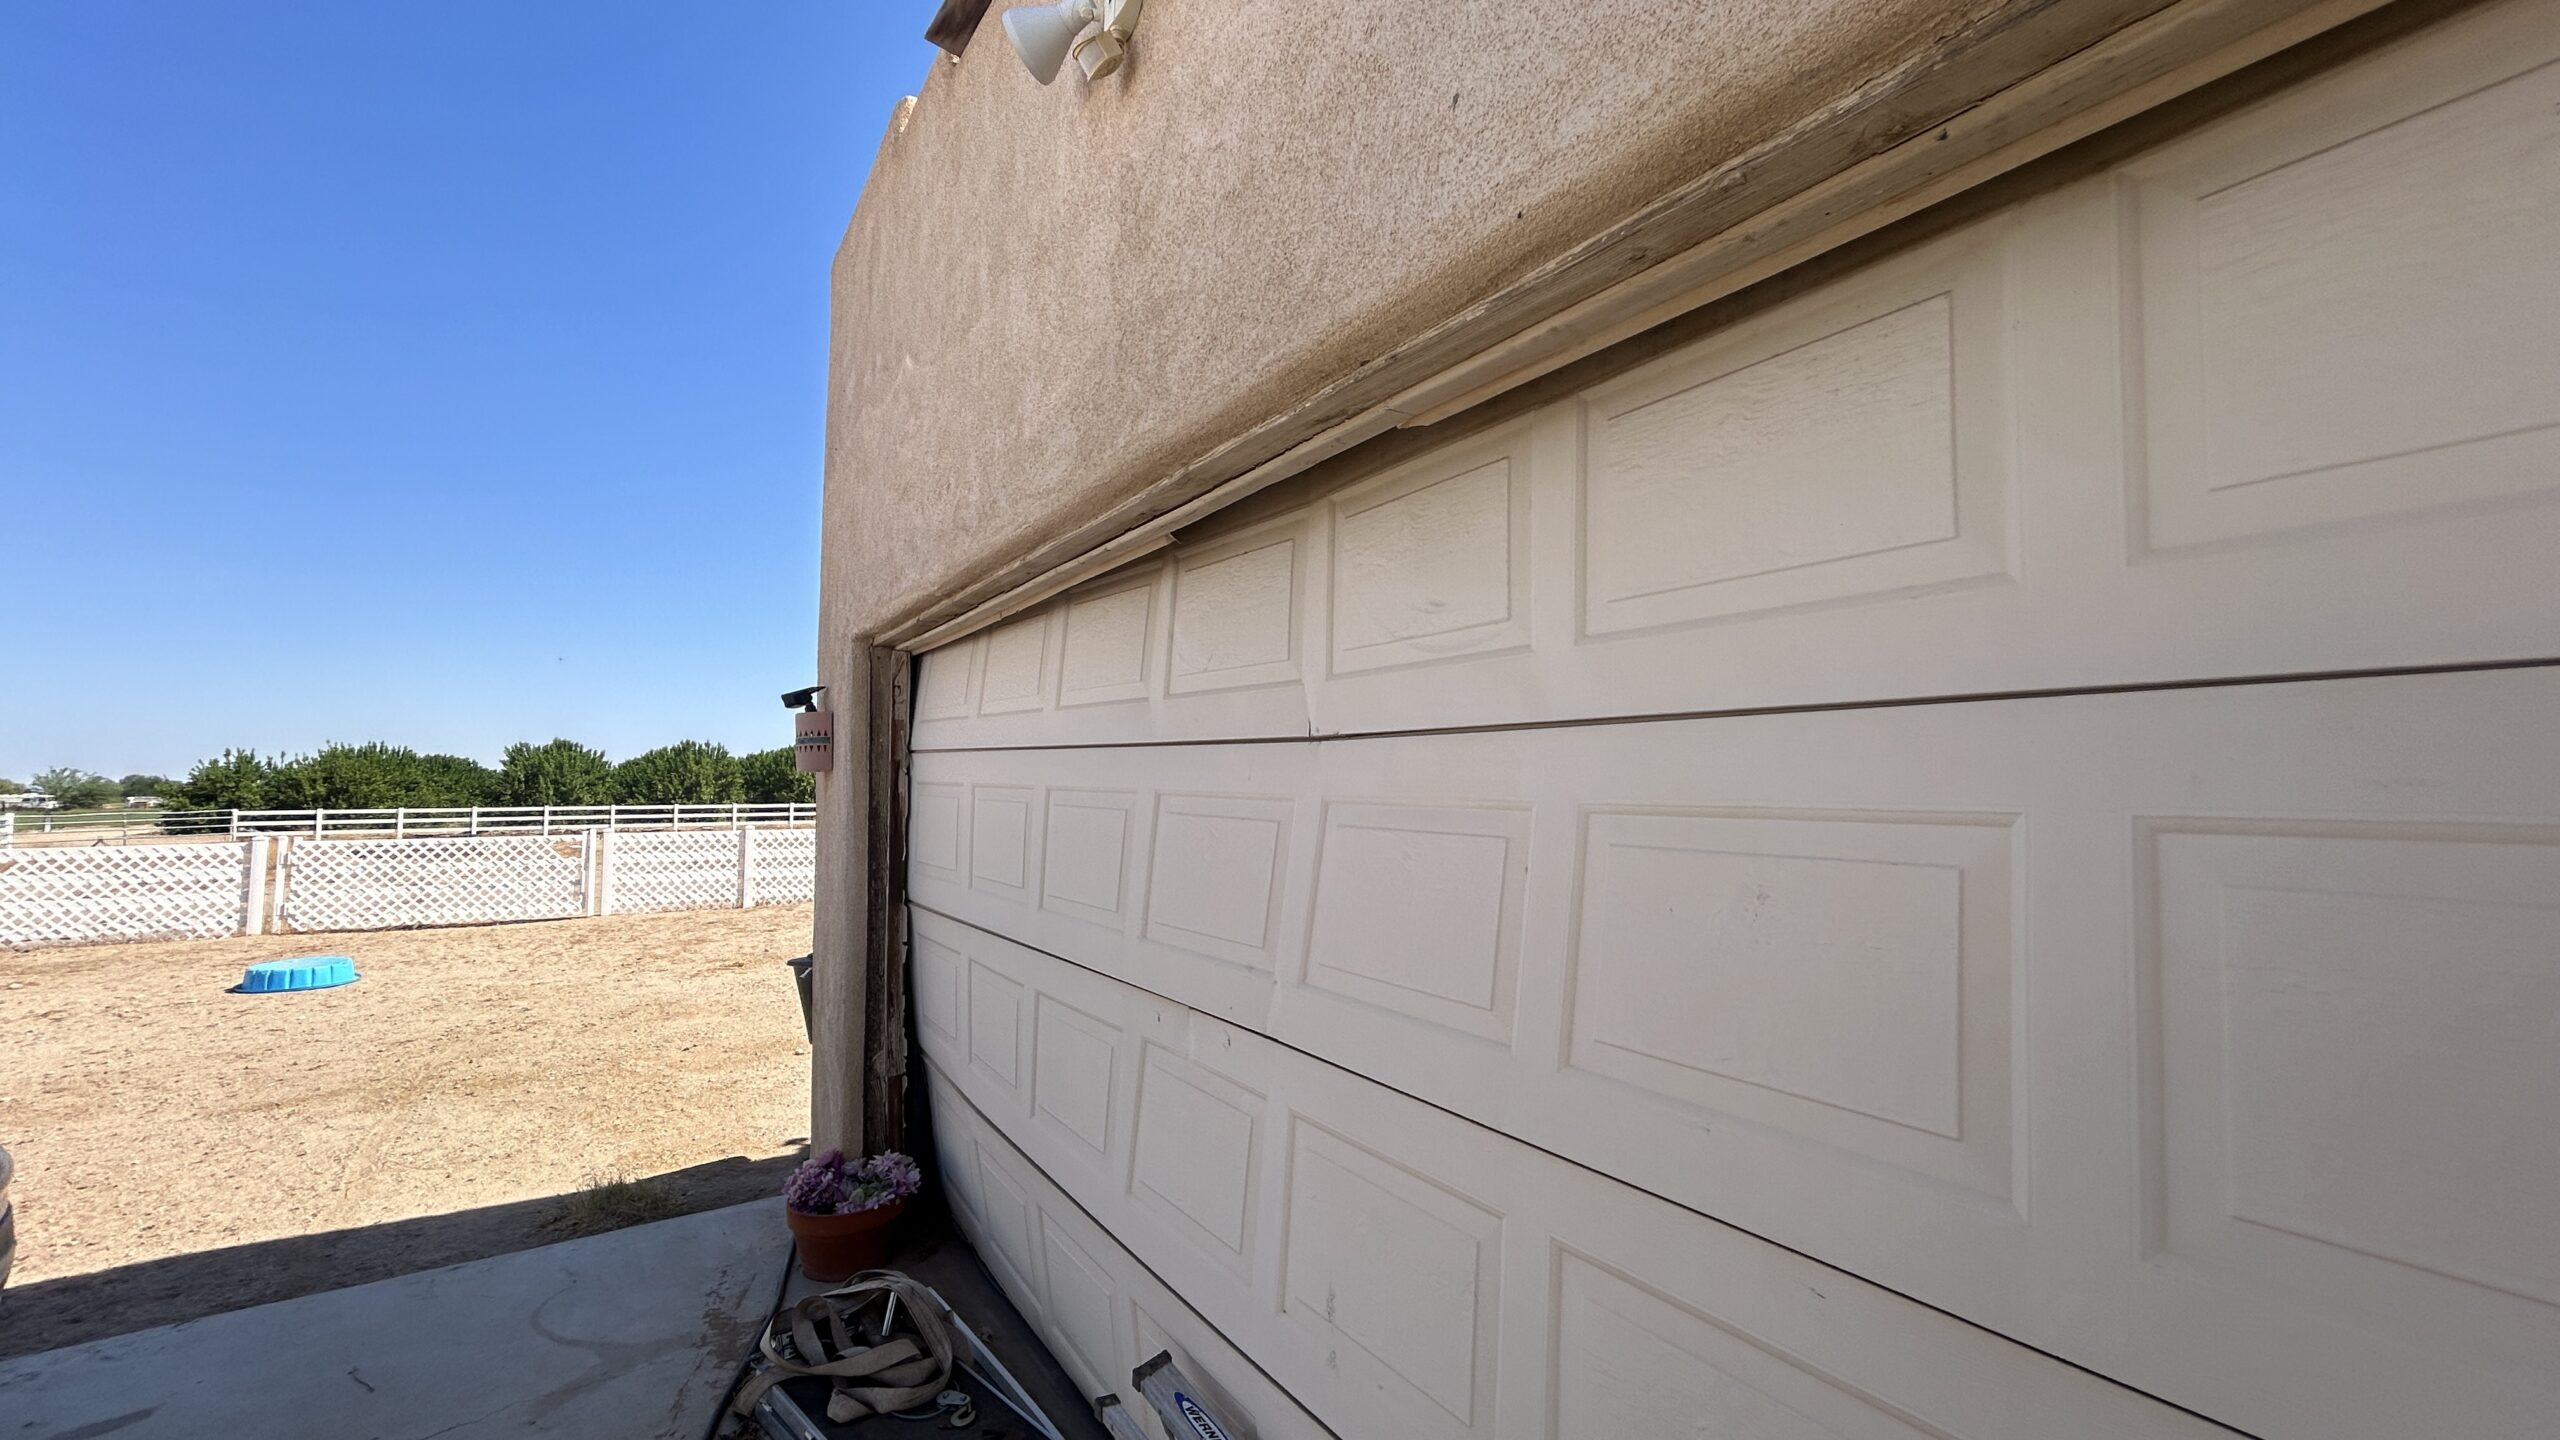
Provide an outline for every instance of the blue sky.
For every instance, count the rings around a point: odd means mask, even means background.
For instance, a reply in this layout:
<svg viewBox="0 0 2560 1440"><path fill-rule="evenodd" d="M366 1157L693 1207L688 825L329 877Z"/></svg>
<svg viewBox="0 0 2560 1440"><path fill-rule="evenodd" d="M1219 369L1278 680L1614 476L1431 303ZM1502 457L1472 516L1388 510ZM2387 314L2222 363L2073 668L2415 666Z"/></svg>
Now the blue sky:
<svg viewBox="0 0 2560 1440"><path fill-rule="evenodd" d="M936 53L920 38L931 0L759 0L752 4L458 0L418 3L15 0L0 9L0 630L0 777L51 767L175 773L227 745L282 752L369 738L492 759L507 741L570 735L620 756L683 737L757 749L788 742L776 692L813 679L828 264L895 101L919 87Z"/></svg>

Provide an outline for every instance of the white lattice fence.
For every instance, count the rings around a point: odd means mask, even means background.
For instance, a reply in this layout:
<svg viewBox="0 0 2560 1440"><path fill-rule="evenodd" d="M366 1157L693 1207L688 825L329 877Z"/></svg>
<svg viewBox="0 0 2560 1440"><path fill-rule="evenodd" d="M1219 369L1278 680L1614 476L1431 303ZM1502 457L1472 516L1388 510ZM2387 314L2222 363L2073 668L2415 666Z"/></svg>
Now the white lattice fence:
<svg viewBox="0 0 2560 1440"><path fill-rule="evenodd" d="M812 829L768 829L751 832L753 837L749 861L752 901L757 904L805 902L814 899L816 832Z"/></svg>
<svg viewBox="0 0 2560 1440"><path fill-rule="evenodd" d="M466 838L367 840L294 840L288 855L281 918L293 930L362 930L575 917L586 912L588 853L584 836L486 836Z"/></svg>
<svg viewBox="0 0 2560 1440"><path fill-rule="evenodd" d="M236 934L242 927L249 894L249 842L16 849L0 853L0 944L19 946L87 941L209 937Z"/></svg>
<svg viewBox="0 0 2560 1440"><path fill-rule="evenodd" d="M607 913L631 913L737 905L739 901L739 832L731 831L617 832L610 841L610 883L607 890Z"/></svg>
<svg viewBox="0 0 2560 1440"><path fill-rule="evenodd" d="M17 946L281 931L371 930L804 902L814 897L815 832L807 828L612 832L597 853L599 834L356 839L302 838L0 850L0 945ZM265 876L270 845L284 847L275 886Z"/></svg>

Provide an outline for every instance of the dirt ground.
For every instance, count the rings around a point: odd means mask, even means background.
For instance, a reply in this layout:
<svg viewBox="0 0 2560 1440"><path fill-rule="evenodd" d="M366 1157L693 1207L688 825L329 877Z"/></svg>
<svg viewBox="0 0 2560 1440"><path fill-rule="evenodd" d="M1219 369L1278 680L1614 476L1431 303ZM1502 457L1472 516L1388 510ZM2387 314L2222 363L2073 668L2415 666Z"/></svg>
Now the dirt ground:
<svg viewBox="0 0 2560 1440"><path fill-rule="evenodd" d="M0 1357L538 1244L614 1222L613 1207L564 1198L613 1179L644 1181L640 1219L771 1195L806 1141L808 1050L785 960L810 948L808 905L414 931L239 938L0 953L0 1139L15 1159L19 1259L0 1300ZM350 954L364 979L333 990L255 996L227 993L247 963L293 955Z"/></svg>

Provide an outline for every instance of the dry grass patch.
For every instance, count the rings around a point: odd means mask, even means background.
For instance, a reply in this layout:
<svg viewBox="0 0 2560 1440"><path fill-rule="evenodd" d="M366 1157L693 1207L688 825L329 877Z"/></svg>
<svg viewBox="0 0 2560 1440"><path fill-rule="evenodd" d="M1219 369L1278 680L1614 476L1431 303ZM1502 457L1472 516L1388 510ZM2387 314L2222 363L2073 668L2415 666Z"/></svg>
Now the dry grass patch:
<svg viewBox="0 0 2560 1440"><path fill-rule="evenodd" d="M810 907L805 905L446 929L117 945L0 955L0 1138L15 1158L20 1255L0 1310L0 1355L38 1349L633 1222L773 1194L806 1137L808 1049L785 960L809 949ZM349 953L364 979L334 990L255 996L227 993L250 962L311 953Z"/></svg>
<svg viewBox="0 0 2560 1440"><path fill-rule="evenodd" d="M564 1238L601 1233L631 1225L671 1218L684 1212L684 1203L673 1187L663 1180L616 1177L593 1180L584 1188L562 1198L552 1228Z"/></svg>

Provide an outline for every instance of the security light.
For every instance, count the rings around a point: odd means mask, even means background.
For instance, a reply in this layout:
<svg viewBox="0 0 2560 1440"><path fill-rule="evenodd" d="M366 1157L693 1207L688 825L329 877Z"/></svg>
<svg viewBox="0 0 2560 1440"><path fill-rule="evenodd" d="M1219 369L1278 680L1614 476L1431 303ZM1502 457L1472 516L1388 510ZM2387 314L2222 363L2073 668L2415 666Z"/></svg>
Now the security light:
<svg viewBox="0 0 2560 1440"><path fill-rule="evenodd" d="M1007 10L1003 17L1005 33L1034 79L1045 86L1053 81L1067 58L1072 54L1088 81L1102 79L1121 68L1144 0L1059 0L1055 3L1024 5Z"/></svg>

